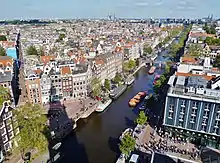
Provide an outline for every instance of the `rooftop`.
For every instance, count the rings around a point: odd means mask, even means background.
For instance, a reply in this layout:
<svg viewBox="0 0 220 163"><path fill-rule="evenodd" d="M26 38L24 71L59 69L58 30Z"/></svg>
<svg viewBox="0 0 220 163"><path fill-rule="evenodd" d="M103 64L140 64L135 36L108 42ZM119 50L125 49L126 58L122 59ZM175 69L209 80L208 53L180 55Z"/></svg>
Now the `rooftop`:
<svg viewBox="0 0 220 163"><path fill-rule="evenodd" d="M207 80L206 78L202 78L198 76L173 76L175 75L171 76L168 82L168 83L170 86L168 93L173 94L186 96L191 97L195 97L205 99L207 99L219 101L220 95L220 90L216 89L211 89L210 86L211 80Z"/></svg>

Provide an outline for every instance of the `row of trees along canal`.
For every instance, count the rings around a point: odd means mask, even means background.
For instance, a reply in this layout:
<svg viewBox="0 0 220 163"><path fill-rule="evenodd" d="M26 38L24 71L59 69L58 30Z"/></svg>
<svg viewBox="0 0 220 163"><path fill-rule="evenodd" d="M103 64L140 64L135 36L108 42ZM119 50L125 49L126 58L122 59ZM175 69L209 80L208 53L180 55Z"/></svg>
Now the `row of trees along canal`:
<svg viewBox="0 0 220 163"><path fill-rule="evenodd" d="M168 34L167 37L166 37L162 40L160 40L160 42L156 47L156 49L161 48L166 44L173 38L177 36L183 29L182 25L181 27L174 28L172 29L162 28L162 31L167 31ZM145 44L143 49L143 53L145 56L149 54L152 54L153 53L153 49L149 45Z"/></svg>
<svg viewBox="0 0 220 163"><path fill-rule="evenodd" d="M178 43L173 43L170 48L171 53L170 54L170 58L171 56L173 60L177 60L179 56L178 55L182 50L184 48L185 42L187 39L188 34L191 29L191 26L185 28L182 33L179 39ZM132 152L134 151L136 142L135 143L135 139L130 135L128 134L124 136L119 145L119 148L121 152L127 156ZM166 65L164 73L156 83L154 87L155 92L158 94L163 90L163 88L166 84L170 76L173 72L171 70L171 62L168 62ZM143 125L147 123L148 118L145 114L144 111L140 111L140 112L136 120L135 119L135 123L139 125Z"/></svg>
<svg viewBox="0 0 220 163"><path fill-rule="evenodd" d="M165 86L168 81L170 76L174 73L171 68L173 62L171 61L178 61L180 57L183 53L185 45L186 40L188 39L188 35L192 27L192 25L191 25L187 27L182 31L182 32L179 38L178 42L173 42L170 47L169 50L169 56L171 60L167 62L165 66L165 70L163 74L156 82L154 86L154 89L155 93L159 94L164 91L163 87Z"/></svg>

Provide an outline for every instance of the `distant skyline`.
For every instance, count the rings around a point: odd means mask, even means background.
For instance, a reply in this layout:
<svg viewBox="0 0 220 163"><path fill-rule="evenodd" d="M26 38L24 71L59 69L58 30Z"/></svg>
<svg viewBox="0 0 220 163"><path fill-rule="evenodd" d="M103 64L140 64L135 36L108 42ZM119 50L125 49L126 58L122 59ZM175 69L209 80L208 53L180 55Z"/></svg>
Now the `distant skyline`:
<svg viewBox="0 0 220 163"><path fill-rule="evenodd" d="M114 14L120 18L151 18L149 17L158 18L172 17L175 18L199 18L206 17L212 14L216 17L220 17L220 0L110 0L56 0L40 0L36 1L30 0L5 0L0 2L1 6L0 15L0 19L41 19L51 19L58 18L62 19L81 18L106 18L109 14L113 15Z"/></svg>

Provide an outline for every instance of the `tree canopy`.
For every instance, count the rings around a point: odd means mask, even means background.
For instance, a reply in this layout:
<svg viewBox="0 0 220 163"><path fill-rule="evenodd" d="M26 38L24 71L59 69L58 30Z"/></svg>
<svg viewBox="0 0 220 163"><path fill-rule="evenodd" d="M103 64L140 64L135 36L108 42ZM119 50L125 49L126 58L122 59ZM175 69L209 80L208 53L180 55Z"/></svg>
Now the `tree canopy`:
<svg viewBox="0 0 220 163"><path fill-rule="evenodd" d="M145 124L147 120L147 116L145 115L144 111L140 111L140 112L136 120L136 123L140 125L141 125Z"/></svg>
<svg viewBox="0 0 220 163"><path fill-rule="evenodd" d="M214 66L220 68L220 56L218 55L217 55L214 62Z"/></svg>
<svg viewBox="0 0 220 163"><path fill-rule="evenodd" d="M215 26L214 25L208 26L206 23L205 26L202 28L209 34L216 34Z"/></svg>
<svg viewBox="0 0 220 163"><path fill-rule="evenodd" d="M7 41L7 40L6 36L2 35L0 35L0 41Z"/></svg>
<svg viewBox="0 0 220 163"><path fill-rule="evenodd" d="M19 122L20 133L19 135L21 139L18 143L18 148L22 155L32 149L37 149L39 153L44 151L47 149L48 145L47 139L49 135L49 130L46 124L47 122L47 117L41 113L43 109L40 105L36 104L26 103L25 105L21 106L17 109L14 111L17 116L18 124Z"/></svg>
<svg viewBox="0 0 220 163"><path fill-rule="evenodd" d="M121 152L121 153L125 154L127 157L130 153L130 152L134 151L136 142L134 138L128 134L126 134L121 141L120 146L119 144L119 148Z"/></svg>
<svg viewBox="0 0 220 163"><path fill-rule="evenodd" d="M206 43L209 45L220 45L220 38L206 37L205 42Z"/></svg>
<svg viewBox="0 0 220 163"><path fill-rule="evenodd" d="M122 76L118 73L116 73L116 75L114 79L112 80L116 83L120 83L122 80Z"/></svg>
<svg viewBox="0 0 220 163"><path fill-rule="evenodd" d="M38 52L35 46L32 45L28 47L27 50L27 55L34 55L38 56Z"/></svg>
<svg viewBox="0 0 220 163"><path fill-rule="evenodd" d="M150 54L152 54L153 50L150 46L146 46L146 44L143 49L143 51L145 55Z"/></svg>
<svg viewBox="0 0 220 163"><path fill-rule="evenodd" d="M0 56L6 56L6 52L4 48L0 46Z"/></svg>
<svg viewBox="0 0 220 163"><path fill-rule="evenodd" d="M124 71L129 71L135 68L136 64L136 61L134 60L129 60L128 62L124 62L123 67Z"/></svg>
<svg viewBox="0 0 220 163"><path fill-rule="evenodd" d="M110 88L111 84L110 86L110 82L107 78L106 80L105 78L104 87L108 90L112 89Z"/></svg>
<svg viewBox="0 0 220 163"><path fill-rule="evenodd" d="M11 96L10 98L10 94L8 90L9 89L7 89L0 85L0 105L4 104L3 103L3 102L10 100Z"/></svg>
<svg viewBox="0 0 220 163"><path fill-rule="evenodd" d="M93 96L95 96L95 97L100 95L101 91L101 83L99 79L95 77L93 79L92 77L91 86Z"/></svg>
<svg viewBox="0 0 220 163"><path fill-rule="evenodd" d="M189 55L195 57L199 57L201 55L202 51L202 47L198 44L192 44L189 46L188 53Z"/></svg>

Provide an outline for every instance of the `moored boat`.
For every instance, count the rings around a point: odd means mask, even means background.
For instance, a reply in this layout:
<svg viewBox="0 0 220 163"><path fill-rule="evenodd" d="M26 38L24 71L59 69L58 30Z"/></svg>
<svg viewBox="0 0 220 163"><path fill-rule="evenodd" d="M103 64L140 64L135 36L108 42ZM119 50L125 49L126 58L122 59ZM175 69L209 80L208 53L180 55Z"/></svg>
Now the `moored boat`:
<svg viewBox="0 0 220 163"><path fill-rule="evenodd" d="M135 77L133 76L131 76L127 78L125 82L125 84L129 86L130 85L135 81Z"/></svg>
<svg viewBox="0 0 220 163"><path fill-rule="evenodd" d="M143 99L146 100L150 99L153 95L154 94L150 94L148 95Z"/></svg>
<svg viewBox="0 0 220 163"><path fill-rule="evenodd" d="M125 155L123 154L121 154L117 160L116 163L125 163L126 161Z"/></svg>
<svg viewBox="0 0 220 163"><path fill-rule="evenodd" d="M153 74L155 72L156 68L155 66L152 66L148 72L149 74Z"/></svg>
<svg viewBox="0 0 220 163"><path fill-rule="evenodd" d="M112 102L112 99L109 99L105 101L100 101L100 103L97 107L96 112L101 112L105 110Z"/></svg>
<svg viewBox="0 0 220 163"><path fill-rule="evenodd" d="M127 87L127 85L124 85L120 86L116 88L112 91L111 90L110 96L112 99L116 99L123 93L124 93Z"/></svg>
<svg viewBox="0 0 220 163"><path fill-rule="evenodd" d="M155 55L151 57L151 60L154 61L157 57L156 53Z"/></svg>

